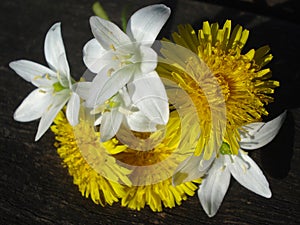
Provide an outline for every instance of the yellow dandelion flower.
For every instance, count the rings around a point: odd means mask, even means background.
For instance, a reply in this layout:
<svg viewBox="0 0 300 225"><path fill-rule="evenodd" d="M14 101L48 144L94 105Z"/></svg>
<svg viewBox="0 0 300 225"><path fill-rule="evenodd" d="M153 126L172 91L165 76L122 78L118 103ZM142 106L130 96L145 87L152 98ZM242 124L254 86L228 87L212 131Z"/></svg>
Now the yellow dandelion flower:
<svg viewBox="0 0 300 225"><path fill-rule="evenodd" d="M127 137L128 133L126 132L119 134L121 140L122 139L131 140L127 144L128 148L119 153L114 155L118 160L124 163L124 165L132 170L131 174L129 176L134 186L125 188L126 193L122 198L121 204L135 210L139 210L143 208L147 205L154 211L162 211L163 207L171 208L181 204L182 201L187 199L187 196L193 196L195 191L199 188L197 184L201 183L201 179L195 180L192 182L187 182L174 187L172 184L172 175L179 164L189 155L193 154L193 149L186 146L185 148L180 148L180 144L186 145L182 139L182 132L184 129L181 125L181 121L177 112L174 111L170 113L170 118L165 130L160 130L154 133L135 133L136 138L137 136L142 141L136 141L135 139Z"/></svg>
<svg viewBox="0 0 300 225"><path fill-rule="evenodd" d="M107 202L110 206L115 202L119 201L119 198L125 194L124 186L120 183L126 183L130 186L130 182L127 177L127 176L130 171L116 164L114 158L105 155L105 149L101 142L99 142L99 133L94 131L93 127L89 121L82 120L77 126L72 127L68 122L63 111L58 113L58 114L51 129L55 136L56 141L55 146L59 155L63 160L64 165L68 168L69 173L73 178L74 184L78 185L79 189L83 196L88 197L90 196L95 203L104 206ZM102 170L99 174L98 169L95 164L100 165ZM111 161L108 163L103 163L106 161Z"/></svg>
<svg viewBox="0 0 300 225"><path fill-rule="evenodd" d="M59 154L73 179L74 184L78 185L79 189L83 196L90 197L94 202L103 206L107 203L111 204L121 199L121 205L138 211L147 205L154 211L162 211L163 206L171 208L181 204L189 196L193 196L198 187L201 179L181 184L177 186L173 186L171 177L178 164L184 160L187 156L193 154L193 148L188 148L183 152L179 150L179 146L182 142L181 137L182 128L180 122L179 116L176 112L172 112L167 126L153 133L137 133L139 132L128 133L128 130L123 129L112 139L102 144L99 140L100 133L95 130L90 120L86 116L81 117L80 122L77 126L73 127L67 122L64 112L60 112L56 118L51 128L55 135L57 141L55 145ZM122 139L126 144L121 143Z"/></svg>
<svg viewBox="0 0 300 225"><path fill-rule="evenodd" d="M198 183L200 183L200 179L194 181L194 182L187 182L173 187L171 179L167 179L156 184L141 186L137 186L131 187L126 189L126 195L122 197L122 203L121 201L122 206L126 206L130 208L130 209L139 210L145 207L145 205L149 205L152 211L158 212L162 211L163 207L172 208L177 205L181 205L182 201L187 199L188 196L193 196L198 187L195 183Z"/></svg>
<svg viewBox="0 0 300 225"><path fill-rule="evenodd" d="M252 49L245 54L242 54L242 50L248 38L249 31L237 24L231 33L231 21L227 20L221 29L217 23L210 24L204 21L202 29L197 32L189 25L178 25L178 31L172 34L173 41L177 46L173 48L168 44L172 41L165 39L161 53L165 59L169 59L168 63L162 60L158 68L159 76L173 81L188 94L196 108L199 124L195 123L200 127L201 133L198 143L195 150L195 155L203 154L204 159L209 159L215 151L218 155L220 147L228 144L227 154L238 154L240 137L239 130L244 125L262 120L262 116L269 114L263 106L273 101L273 98L268 95L274 92L274 88L279 86L279 82L270 80L271 72L269 68L262 69L272 59L272 55L268 53L270 49L267 45L256 50ZM189 113L191 105L187 104L176 95L176 101L180 103L182 108L186 108L187 115L194 119ZM197 57L194 58L180 50L179 46L188 50ZM217 117L223 113L225 120ZM221 127L224 122L224 129L221 135ZM214 119L211 114L218 114Z"/></svg>

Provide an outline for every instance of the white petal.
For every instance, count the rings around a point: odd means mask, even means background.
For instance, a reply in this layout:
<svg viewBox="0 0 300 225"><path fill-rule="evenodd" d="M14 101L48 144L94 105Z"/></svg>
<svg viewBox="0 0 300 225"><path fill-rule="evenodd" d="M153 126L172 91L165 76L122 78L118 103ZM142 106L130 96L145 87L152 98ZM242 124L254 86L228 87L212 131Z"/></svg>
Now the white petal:
<svg viewBox="0 0 300 225"><path fill-rule="evenodd" d="M134 65L131 65L124 67L119 70L115 72L109 77L108 76L105 72L106 70L101 71L95 78L92 83L91 92L90 91L90 96L87 101L87 106L92 107L94 106L103 104L103 103L114 95L122 88L126 85L134 73L135 69Z"/></svg>
<svg viewBox="0 0 300 225"><path fill-rule="evenodd" d="M123 119L123 115L119 112L117 108L115 109L114 109L109 112L104 113L102 117L100 129L100 137L102 142L104 142L110 139L117 133L119 129Z"/></svg>
<svg viewBox="0 0 300 225"><path fill-rule="evenodd" d="M158 76L156 72L152 72L138 79L133 80L132 82L128 83L127 88L128 86L128 92L131 97L132 101L153 123L162 124L167 124L169 117L169 107L168 100L164 86L162 82Z"/></svg>
<svg viewBox="0 0 300 225"><path fill-rule="evenodd" d="M170 15L170 9L164 5L160 4L152 5L143 8L137 11L133 14L128 22L127 28L126 32L133 41L142 42L143 45L152 45L160 31Z"/></svg>
<svg viewBox="0 0 300 225"><path fill-rule="evenodd" d="M141 62L140 60L141 64L140 68L142 73L142 74L146 74L151 72L151 71L155 70L155 69L157 65L157 53L152 49L148 47L142 46L140 46Z"/></svg>
<svg viewBox="0 0 300 225"><path fill-rule="evenodd" d="M130 107L132 104L132 103L131 99L129 95L126 87L123 87L123 88L119 90L118 95L119 99L121 100L126 107Z"/></svg>
<svg viewBox="0 0 300 225"><path fill-rule="evenodd" d="M46 60L51 69L52 69L60 73L61 76L67 76L69 81L70 80L69 75L70 77L70 73L69 66L67 60L64 46L61 34L61 23L59 22L53 25L48 31L45 39L44 50Z"/></svg>
<svg viewBox="0 0 300 225"><path fill-rule="evenodd" d="M281 127L285 120L286 116L286 111L284 111L284 112L274 119L266 123L253 123L243 127L248 133L249 135L245 134L243 135L242 133L241 137L240 148L250 150L257 149L264 146L273 140L278 133Z"/></svg>
<svg viewBox="0 0 300 225"><path fill-rule="evenodd" d="M49 78L55 77L55 72L48 68L44 66L34 62L27 60L19 60L11 62L10 61L9 65L14 71L24 79L29 82L32 82L38 78L45 76L47 74L51 77ZM37 86L34 82L33 84Z"/></svg>
<svg viewBox="0 0 300 225"><path fill-rule="evenodd" d="M257 165L248 155L244 153L240 153L237 157L234 158L234 162L230 162L229 156L224 156L228 158L226 159L228 166L229 169L234 178L242 185L251 191L259 195L263 196L267 198L270 198L272 194L271 193L268 182L260 169Z"/></svg>
<svg viewBox="0 0 300 225"><path fill-rule="evenodd" d="M207 171L214 159L214 157L211 157L211 160L203 160L203 155L199 156L196 156L192 155L183 161L176 169L174 174L172 178L172 182L175 186L183 183L197 179L203 176Z"/></svg>
<svg viewBox="0 0 300 225"><path fill-rule="evenodd" d="M117 60L116 54L117 53L111 50L112 51L107 51L103 54L102 54L100 58L93 60L95 61L91 60L88 65L87 63L86 65L90 71L94 73L98 73L106 67L110 70L114 71L120 68L121 66L121 64L119 60Z"/></svg>
<svg viewBox="0 0 300 225"><path fill-rule="evenodd" d="M39 89L36 89L30 93L23 101L19 107L17 109L14 114L14 119L17 121L23 122L32 121L37 119L41 117L43 113L51 103L51 97L52 97L51 93L47 93L43 92Z"/></svg>
<svg viewBox="0 0 300 225"><path fill-rule="evenodd" d="M94 125L95 126L97 126L101 124L102 119L102 115L101 115L95 120Z"/></svg>
<svg viewBox="0 0 300 225"><path fill-rule="evenodd" d="M108 69L108 67L104 67L94 78L91 83L90 88L88 95L86 99L86 106L92 108L98 105L97 100L99 96L99 94L102 90L104 85L110 78L107 73Z"/></svg>
<svg viewBox="0 0 300 225"><path fill-rule="evenodd" d="M39 88L49 92L52 92L53 90L53 84L57 82L58 82L58 80L56 76L54 76L56 77L52 76L45 75L41 77L36 77L36 78L32 80L32 84Z"/></svg>
<svg viewBox="0 0 300 225"><path fill-rule="evenodd" d="M71 78L69 68L67 61L66 56L67 55L63 54L59 56L58 61L58 79L62 86L67 88L71 89L72 84L71 82Z"/></svg>
<svg viewBox="0 0 300 225"><path fill-rule="evenodd" d="M68 100L69 92L68 90L64 90L57 93L53 100L51 107L50 106L42 116L39 124L37 133L35 139L35 141L39 140L40 138L47 130L51 125L57 114L64 106Z"/></svg>
<svg viewBox="0 0 300 225"><path fill-rule="evenodd" d="M80 99L77 93L73 92L69 101L67 105L66 114L66 116L69 122L72 126L74 126L78 124L79 111L80 107Z"/></svg>
<svg viewBox="0 0 300 225"><path fill-rule="evenodd" d="M230 173L228 169L223 167L223 162L219 158L214 161L214 162L211 168L208 173L207 177L203 180L199 187L198 194L199 199L202 206L204 210L209 217L213 217L217 212L220 206L227 191L230 181Z"/></svg>
<svg viewBox="0 0 300 225"><path fill-rule="evenodd" d="M73 85L73 91L77 93L79 96L81 98L85 100L88 98L90 90L92 83L93 82L78 82Z"/></svg>
<svg viewBox="0 0 300 225"><path fill-rule="evenodd" d="M138 111L137 112L133 112L127 115L126 117L127 123L130 129L134 131L143 132L153 132L157 130L156 128L156 124L151 122L142 112Z"/></svg>
<svg viewBox="0 0 300 225"><path fill-rule="evenodd" d="M94 36L98 41L104 49L109 50L112 48L116 48L121 45L125 44L129 44L131 42L129 38L118 26L111 22L107 20L100 18L96 16L92 16L91 18L90 16L90 25Z"/></svg>
<svg viewBox="0 0 300 225"><path fill-rule="evenodd" d="M98 73L105 65L105 63L101 62L101 59L100 59L106 52L106 50L100 45L98 41L94 38L95 39L92 39L86 43L83 49L83 60L85 64L88 68L90 70L94 73Z"/></svg>

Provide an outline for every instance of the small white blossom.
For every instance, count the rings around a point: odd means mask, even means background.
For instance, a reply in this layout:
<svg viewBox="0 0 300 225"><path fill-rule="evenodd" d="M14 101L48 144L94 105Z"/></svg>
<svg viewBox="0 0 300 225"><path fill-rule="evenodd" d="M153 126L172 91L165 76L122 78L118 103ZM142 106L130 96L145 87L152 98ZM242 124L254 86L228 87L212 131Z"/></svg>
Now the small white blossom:
<svg viewBox="0 0 300 225"><path fill-rule="evenodd" d="M215 152L209 160L204 160L203 155L197 156L192 155L180 164L173 175L173 184L176 185L202 177L203 177L202 183L199 185L198 195L201 205L209 217L214 216L218 210L221 204L229 186L231 175L242 185L251 191L266 198L271 198L271 193L268 182L260 169L252 159L242 149L252 150L257 149L271 142L278 133L286 117L286 111L285 111L274 119L266 123L262 122L250 124L241 128L241 139L239 153L238 155L233 155L227 154L220 150L221 154L216 155Z"/></svg>
<svg viewBox="0 0 300 225"><path fill-rule="evenodd" d="M86 99L86 106L92 108L101 105L117 94L119 90L126 86L132 102L139 110L154 123L159 124L166 124L169 117L168 101L165 89L155 69L157 65L157 54L151 47L162 27L170 15L170 9L163 5L151 5L136 11L131 17L128 23L126 33L113 23L95 16L90 17L90 25L95 38L89 41L84 47L84 61L89 70L97 74L92 83L91 90L88 99Z"/></svg>
<svg viewBox="0 0 300 225"><path fill-rule="evenodd" d="M211 167L207 172L207 176L203 180L199 187L198 194L199 199L202 206L204 210L207 214L210 217L214 216L218 210L221 204L229 186L231 175L243 186L255 193L264 197L269 198L271 197L271 193L268 182L260 169L254 161L243 151L239 150L239 155L219 155L214 161Z"/></svg>
<svg viewBox="0 0 300 225"><path fill-rule="evenodd" d="M100 129L100 136L102 143L110 139L115 136L119 129L122 124L129 128L130 130L148 132L152 132L156 130L156 124L152 123L144 114L139 111L137 107L133 105L126 88L122 88L120 91L103 104L93 108L92 113L98 115L98 117L95 121L94 125L98 125L101 124Z"/></svg>
<svg viewBox="0 0 300 225"><path fill-rule="evenodd" d="M80 104L80 96L74 91L77 89L88 85L84 83L78 84L74 83L70 75L70 71L61 34L61 28L60 23L55 23L49 30L46 35L44 47L45 58L50 68L28 60L19 60L11 62L9 65L14 71L24 79L37 87L37 88L28 95L14 113L14 119L21 122L32 121L41 118L35 140L37 142L50 126L58 113L64 106L67 102L66 116L71 125L76 125L78 122L78 116Z"/></svg>

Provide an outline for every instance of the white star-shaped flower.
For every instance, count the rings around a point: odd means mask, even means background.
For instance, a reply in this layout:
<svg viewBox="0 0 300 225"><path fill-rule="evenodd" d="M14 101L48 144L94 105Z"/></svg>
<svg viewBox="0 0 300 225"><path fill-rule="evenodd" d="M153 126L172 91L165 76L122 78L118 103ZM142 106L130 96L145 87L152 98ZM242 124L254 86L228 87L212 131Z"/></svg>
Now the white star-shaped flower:
<svg viewBox="0 0 300 225"><path fill-rule="evenodd" d="M32 121L41 118L39 124L37 133L35 139L35 141L39 140L41 136L45 133L52 123L57 114L64 106L67 103L66 115L71 125L76 125L78 122L78 116L80 104L80 98L77 92L78 88L84 90L89 85L84 82L75 84L70 75L70 71L61 34L61 27L60 23L55 23L49 30L46 35L44 47L45 58L50 68L28 60L19 60L11 62L9 65L14 71L24 79L37 87L37 88L28 95L14 113L14 119L21 122Z"/></svg>
<svg viewBox="0 0 300 225"><path fill-rule="evenodd" d="M266 198L270 198L272 194L271 193L268 182L260 169L254 161L243 151L239 150L239 155L219 155L214 161L212 165L207 172L207 176L203 180L199 187L198 194L199 199L202 206L207 215L210 217L214 216L218 210L221 204L229 186L231 175L243 186L253 192Z"/></svg>
<svg viewBox="0 0 300 225"><path fill-rule="evenodd" d="M243 127L241 130L241 137L239 155L231 155L226 152L226 144L221 146L220 153L217 157L215 153L209 160L203 160L203 155L197 156L190 156L182 163L178 167L173 176L173 184L176 185L202 177L203 177L203 180L199 187L198 195L201 205L209 217L214 216L218 210L221 204L229 186L231 175L243 186L255 193L264 197L269 198L271 197L271 193L268 182L260 169L257 165L242 149L253 150L262 147L272 141L279 131L286 117L286 111L285 111L274 119L266 123L262 122L253 123Z"/></svg>
<svg viewBox="0 0 300 225"><path fill-rule="evenodd" d="M89 41L84 47L84 61L89 70L97 74L92 83L91 90L88 99L86 99L86 106L92 108L103 104L117 93L121 89L126 86L133 104L147 117L154 123L159 124L166 124L169 117L168 101L165 89L155 69L157 65L157 54L151 47L162 27L170 15L170 9L163 5L159 4L145 7L135 12L131 17L128 23L126 33L123 32L118 26L111 22L95 16L90 18L90 25L95 38Z"/></svg>
<svg viewBox="0 0 300 225"><path fill-rule="evenodd" d="M93 108L92 114L96 114L97 118L94 123L95 126L101 124L100 129L100 136L102 143L110 139L115 136L122 124L127 128L131 130L143 132L152 132L156 130L156 124L152 123L144 114L139 111L137 107L133 105L129 95L126 88L124 87L116 94L103 104Z"/></svg>

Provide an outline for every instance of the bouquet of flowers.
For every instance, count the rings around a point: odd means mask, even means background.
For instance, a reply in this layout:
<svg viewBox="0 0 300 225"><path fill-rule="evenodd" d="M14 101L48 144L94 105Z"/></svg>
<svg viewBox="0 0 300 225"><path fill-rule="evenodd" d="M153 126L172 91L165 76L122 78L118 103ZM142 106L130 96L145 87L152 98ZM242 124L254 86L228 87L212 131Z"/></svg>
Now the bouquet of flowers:
<svg viewBox="0 0 300 225"><path fill-rule="evenodd" d="M44 51L48 66L25 60L12 61L9 65L16 73L36 87L24 100L14 113L14 119L21 122L40 120L35 138L37 142L50 127L55 136L55 146L59 155L82 195L103 206L120 200L122 206L139 211L147 205L154 211L162 211L164 207L174 208L197 191L200 203L207 215L211 217L215 215L222 202L230 183L231 175L242 185L257 194L267 198L272 197L268 182L260 169L246 151L257 149L267 144L275 137L284 121L286 112L268 122L263 122L262 117L269 114L264 107L273 101L272 95L279 82L271 79L271 70L265 67L272 58L268 46L242 53L250 31L237 24L232 30L230 19L221 25L204 21L201 30L194 30L190 24L178 25L178 31L173 33L171 39L155 40L171 14L171 9L161 3L142 8L135 12L123 26L123 30L107 18L103 12L90 18L90 25L94 38L87 42L83 49L83 60L87 70L77 82L71 75L61 33L61 23L54 23L45 36Z"/></svg>

